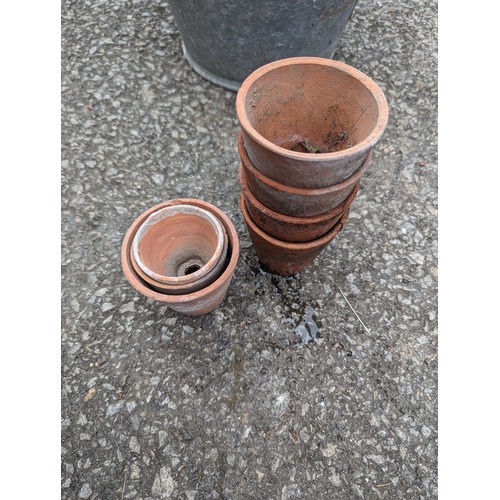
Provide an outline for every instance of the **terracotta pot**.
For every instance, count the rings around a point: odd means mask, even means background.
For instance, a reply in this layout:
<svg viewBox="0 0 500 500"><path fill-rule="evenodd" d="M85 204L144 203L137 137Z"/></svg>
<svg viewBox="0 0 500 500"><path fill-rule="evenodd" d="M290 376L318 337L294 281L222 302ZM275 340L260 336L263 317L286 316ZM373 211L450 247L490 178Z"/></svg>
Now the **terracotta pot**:
<svg viewBox="0 0 500 500"><path fill-rule="evenodd" d="M288 242L306 242L314 240L324 235L333 228L342 215L350 206L357 194L359 187L359 182L354 188L349 195L341 204L330 211L313 217L293 217L281 214L270 209L259 202L248 188L242 168L240 168L240 182L245 201L246 208L252 220L259 228L270 236Z"/></svg>
<svg viewBox="0 0 500 500"><path fill-rule="evenodd" d="M132 263L137 273L155 289L164 293L189 293L205 287L218 277L225 266L225 258L227 251L227 237L223 226L215 216L206 210L190 205L176 205L163 208L151 214L137 230L132 245Z"/></svg>
<svg viewBox="0 0 500 500"><path fill-rule="evenodd" d="M253 165L268 178L285 185L309 189L323 188L342 182L356 172L384 131L388 120L388 105L382 90L367 76L349 65L328 59L309 57L298 57L279 60L265 65L255 71L243 82L236 99L236 112L243 131L244 143Z"/></svg>
<svg viewBox="0 0 500 500"><path fill-rule="evenodd" d="M310 217L320 215L333 209L342 203L352 191L370 164L371 158L371 152L361 166L352 176L340 183L327 188L315 189L307 189L292 187L279 183L267 177L254 167L249 158L244 147L241 132L238 139L238 149L241 160L245 178L248 188L261 203L270 209L281 214L296 217Z"/></svg>
<svg viewBox="0 0 500 500"><path fill-rule="evenodd" d="M240 200L240 207L256 253L259 260L269 271L285 276L289 276L297 273L309 266L313 261L321 252L343 228L348 218L349 208L344 212L341 218L333 228L325 235L311 242L299 243L292 243L276 239L270 236L260 229L252 220L246 208L243 193L241 193Z"/></svg>
<svg viewBox="0 0 500 500"><path fill-rule="evenodd" d="M202 278L192 283L177 285L169 285L155 281L143 272L136 262L133 253L132 248L130 254L130 260L133 268L139 277L152 288L157 291L164 294L179 295L191 293L200 290L214 282L223 272L227 264L227 244L222 257L215 268L209 273Z"/></svg>
<svg viewBox="0 0 500 500"><path fill-rule="evenodd" d="M131 225L124 238L121 249L121 260L122 268L126 278L137 291L149 298L164 303L172 309L180 313L193 316L199 316L210 312L217 308L224 299L235 269L239 255L239 240L235 227L228 217L219 209L210 203L196 199L180 198L161 203L151 208L139 216ZM179 295L168 295L152 289L135 271L131 259L131 250L133 240L138 229L149 216L160 209L169 206L181 205L180 204L192 205L206 210L217 217L222 224L228 236L228 249L225 268L221 276L208 286L196 292Z"/></svg>

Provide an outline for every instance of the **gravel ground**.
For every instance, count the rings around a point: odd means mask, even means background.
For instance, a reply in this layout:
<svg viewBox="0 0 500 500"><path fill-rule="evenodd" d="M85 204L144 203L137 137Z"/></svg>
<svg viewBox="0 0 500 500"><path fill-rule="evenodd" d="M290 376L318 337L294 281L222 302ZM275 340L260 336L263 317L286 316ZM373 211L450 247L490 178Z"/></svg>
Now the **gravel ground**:
<svg viewBox="0 0 500 500"><path fill-rule="evenodd" d="M63 1L62 110L62 276L62 499L268 499L437 498L437 2L359 1L334 56L370 75L387 94L391 116L384 138L377 146L345 229L309 268L292 278L284 278L261 271L238 207L239 190L235 94L212 85L195 74L182 56L180 37L165 1L86 1ZM241 256L228 295L218 311L200 318L186 318L138 294L123 277L119 257L121 241L129 225L144 210L164 200L180 196L202 198L222 208L234 222L241 238ZM319 328L318 341L302 345L289 320L299 321L311 305ZM365 329L342 297L341 290L364 323Z"/></svg>

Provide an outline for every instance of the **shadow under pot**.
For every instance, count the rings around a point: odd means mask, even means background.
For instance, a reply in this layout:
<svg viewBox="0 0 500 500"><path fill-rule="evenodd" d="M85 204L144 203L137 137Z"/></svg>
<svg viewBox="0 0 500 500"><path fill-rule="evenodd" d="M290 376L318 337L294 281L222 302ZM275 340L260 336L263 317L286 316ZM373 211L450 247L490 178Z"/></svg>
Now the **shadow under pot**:
<svg viewBox="0 0 500 500"><path fill-rule="evenodd" d="M371 152L366 158L360 168L352 175L342 182L326 188L306 189L288 186L275 181L267 177L254 167L248 156L240 133L238 140L238 149L247 185L249 189L262 204L272 210L281 214L296 217L311 217L326 213L341 204L350 194L370 164L371 160Z"/></svg>
<svg viewBox="0 0 500 500"><path fill-rule="evenodd" d="M163 303L172 309L182 314L193 316L198 316L209 313L217 308L224 299L231 281L239 256L239 241L235 227L225 213L210 203L200 200L185 198L180 198L161 203L153 207L142 214L132 223L124 237L121 250L121 262L123 271L130 284L139 292L149 298ZM200 208L212 214L221 224L227 236L227 254L222 256L223 266L222 273L211 283L196 291L179 294L168 294L154 289L149 282L143 279L134 268L132 247L134 239L139 229L149 216L164 208L179 205L188 205ZM198 270L192 272L184 273L184 276L189 276ZM183 265L177 269L190 270Z"/></svg>
<svg viewBox="0 0 500 500"><path fill-rule="evenodd" d="M343 228L348 218L349 212L349 208L344 212L340 219L332 229L322 237L310 242L298 243L292 243L277 239L270 236L260 229L252 220L246 208L243 193L241 193L240 200L240 208L257 256L262 265L270 271L283 276L291 276L301 271L310 265L314 260L335 237Z"/></svg>
<svg viewBox="0 0 500 500"><path fill-rule="evenodd" d="M306 242L314 240L324 235L333 228L340 219L342 215L351 205L359 189L359 182L354 188L345 200L339 205L330 211L320 215L311 217L294 217L281 214L270 209L262 204L252 193L249 189L245 179L244 173L242 168L240 168L240 182L245 201L245 206L252 220L259 228L270 236L288 242Z"/></svg>
<svg viewBox="0 0 500 500"><path fill-rule="evenodd" d="M254 167L267 177L279 183L299 188L316 189L334 185L347 179L357 171L384 132L388 121L388 106L385 96L377 84L366 75L349 65L328 59L311 57L298 57L279 60L262 66L247 77L239 90L236 101L236 111L243 133L244 143Z"/></svg>
<svg viewBox="0 0 500 500"><path fill-rule="evenodd" d="M131 256L132 265L139 276L156 290L163 293L178 294L189 293L199 290L213 282L223 272L227 250L227 235L220 221L208 211L191 205L176 205L163 208L151 214L139 228L132 243Z"/></svg>

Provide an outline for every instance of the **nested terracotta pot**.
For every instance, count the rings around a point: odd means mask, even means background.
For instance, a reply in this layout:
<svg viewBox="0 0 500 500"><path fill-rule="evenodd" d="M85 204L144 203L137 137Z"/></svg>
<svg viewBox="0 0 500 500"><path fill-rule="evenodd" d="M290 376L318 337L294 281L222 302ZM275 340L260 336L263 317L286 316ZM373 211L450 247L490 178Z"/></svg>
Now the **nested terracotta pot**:
<svg viewBox="0 0 500 500"><path fill-rule="evenodd" d="M270 236L259 228L252 220L246 208L243 193L241 193L240 200L240 208L244 218L255 251L260 262L270 271L285 276L293 275L308 267L323 250L343 228L348 218L349 208L342 214L341 218L329 232L320 238L310 242L298 243L292 243L277 239Z"/></svg>
<svg viewBox="0 0 500 500"><path fill-rule="evenodd" d="M234 225L224 212L210 203L200 200L185 198L180 198L161 203L151 208L142 214L132 223L123 240L121 251L121 262L123 271L127 279L136 290L147 297L165 304L172 309L180 313L193 316L199 316L215 310L222 302L229 286L239 257L239 239ZM221 275L212 283L198 291L178 295L162 293L153 289L147 281L143 280L133 267L132 260L132 243L139 228L148 218L152 214L165 207L178 205L191 205L206 210L216 217L222 224L227 235L228 241L227 254L225 258L225 267Z"/></svg>
<svg viewBox="0 0 500 500"><path fill-rule="evenodd" d="M224 251L217 265L209 272L201 278L191 283L175 285L171 285L159 282L154 280L143 271L138 265L135 260L133 250L131 249L130 261L137 275L153 289L161 293L175 295L179 295L191 293L201 289L213 283L222 273L227 265L227 237Z"/></svg>
<svg viewBox="0 0 500 500"><path fill-rule="evenodd" d="M295 57L272 62L261 67L247 77L238 92L236 103L236 111L243 133L244 143L253 165L268 178L282 184L299 188L316 189L331 186L347 179L357 171L385 130L388 119L388 105L383 92L375 82L358 70L341 62L316 57Z"/></svg>
<svg viewBox="0 0 500 500"><path fill-rule="evenodd" d="M238 140L238 149L247 185L249 189L262 204L276 212L295 217L310 217L319 215L329 211L341 204L350 194L370 164L371 158L371 152L355 173L342 182L329 187L316 189L307 189L287 186L267 177L254 167L248 156L240 133Z"/></svg>
<svg viewBox="0 0 500 500"><path fill-rule="evenodd" d="M208 211L191 205L176 205L163 208L151 214L138 229L133 240L131 252L131 262L138 275L158 292L180 295L193 292L202 289L219 277L225 267L227 248L227 235L220 221Z"/></svg>
<svg viewBox="0 0 500 500"><path fill-rule="evenodd" d="M343 213L350 208L351 204L356 196L359 188L359 182L354 188L346 199L338 206L326 213L311 217L293 217L281 214L270 209L262 204L252 193L248 188L242 168L240 168L240 182L245 201L245 206L252 220L259 228L270 236L288 242L306 242L314 240L324 235L333 228L340 219Z"/></svg>

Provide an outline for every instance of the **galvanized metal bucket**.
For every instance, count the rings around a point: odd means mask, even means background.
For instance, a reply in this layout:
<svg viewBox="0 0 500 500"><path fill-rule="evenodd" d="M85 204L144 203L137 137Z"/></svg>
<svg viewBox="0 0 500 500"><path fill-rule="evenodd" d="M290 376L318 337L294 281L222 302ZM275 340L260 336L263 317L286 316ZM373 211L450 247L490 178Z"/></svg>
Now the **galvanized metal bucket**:
<svg viewBox="0 0 500 500"><path fill-rule="evenodd" d="M182 45L185 57L193 68L199 75L217 85L236 92L246 77L257 68L269 62L285 58L299 56L312 56L332 58L338 42L347 23L351 16L357 0L203 0L169 0L169 5L182 38Z"/></svg>

